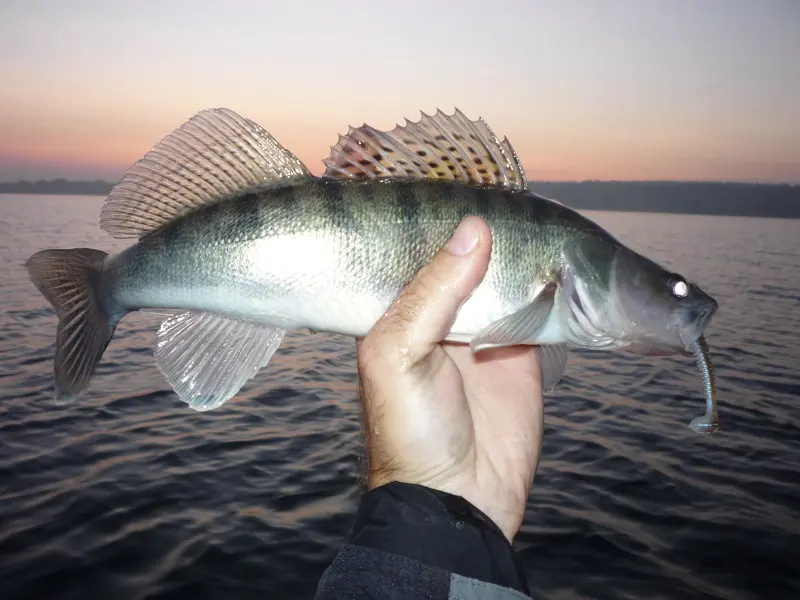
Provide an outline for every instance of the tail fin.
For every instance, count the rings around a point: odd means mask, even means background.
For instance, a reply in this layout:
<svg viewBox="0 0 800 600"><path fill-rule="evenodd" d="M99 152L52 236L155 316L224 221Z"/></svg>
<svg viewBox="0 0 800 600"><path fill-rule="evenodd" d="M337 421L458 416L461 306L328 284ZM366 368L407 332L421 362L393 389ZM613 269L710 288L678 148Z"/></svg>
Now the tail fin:
<svg viewBox="0 0 800 600"><path fill-rule="evenodd" d="M112 337L119 318L114 318L109 315L98 292L101 280L103 263L108 253L86 248L72 249L51 249L40 251L29 258L26 265L32 280L41 293L55 308L59 320L58 325L54 366L56 403L61 404L71 403L86 389L100 359Z"/></svg>

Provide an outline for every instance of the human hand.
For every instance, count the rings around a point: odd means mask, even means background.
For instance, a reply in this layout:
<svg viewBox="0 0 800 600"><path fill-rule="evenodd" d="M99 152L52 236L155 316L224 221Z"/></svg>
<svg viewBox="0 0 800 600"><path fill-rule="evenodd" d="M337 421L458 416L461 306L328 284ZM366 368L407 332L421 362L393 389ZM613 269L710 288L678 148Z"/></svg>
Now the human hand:
<svg viewBox="0 0 800 600"><path fill-rule="evenodd" d="M467 345L440 343L454 322L457 310L485 277L491 252L491 231L483 218L469 217L461 223L450 242L425 266L371 331L357 345L369 470L367 482L369 490L393 481L419 484L463 497L492 519L511 542L519 529L541 453L543 426L543 390L538 348L521 346L486 350L474 355Z"/></svg>

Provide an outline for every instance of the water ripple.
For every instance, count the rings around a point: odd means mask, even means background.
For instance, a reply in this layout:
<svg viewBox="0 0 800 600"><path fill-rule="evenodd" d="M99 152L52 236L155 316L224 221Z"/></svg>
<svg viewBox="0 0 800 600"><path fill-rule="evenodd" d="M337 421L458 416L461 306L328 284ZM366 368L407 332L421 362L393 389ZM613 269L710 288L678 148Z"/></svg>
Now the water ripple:
<svg viewBox="0 0 800 600"><path fill-rule="evenodd" d="M159 320L150 315L133 315L120 324L86 399L74 406L54 406L51 370L56 316L29 283L21 266L28 255L45 246L87 245L117 251L127 244L109 239L95 226L100 199L0 197L5 233L0 246L4 297L0 319L0 573L3 600L102 598L129 599L309 597L351 525L357 501L361 446L354 343L350 339L329 335L290 334L266 371L246 385L242 397L213 413L195 414L173 395L152 362L152 339ZM795 599L800 597L800 420L797 337L800 332L799 222L591 212L625 242L702 282L722 304L708 337L718 375L723 431L712 437L697 436L686 425L703 410L700 380L690 359L647 359L587 352L574 354L565 382L547 399L544 455L517 545L537 599Z"/></svg>

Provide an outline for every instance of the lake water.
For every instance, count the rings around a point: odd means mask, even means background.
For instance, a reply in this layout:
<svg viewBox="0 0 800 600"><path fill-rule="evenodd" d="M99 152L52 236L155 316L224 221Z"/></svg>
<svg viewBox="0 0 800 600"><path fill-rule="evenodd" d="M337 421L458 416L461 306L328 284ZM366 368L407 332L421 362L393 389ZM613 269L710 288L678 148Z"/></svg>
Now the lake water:
<svg viewBox="0 0 800 600"><path fill-rule="evenodd" d="M0 196L0 599L116 599L309 598L350 527L359 496L360 420L353 340L331 335L290 334L268 367L249 384L238 399L211 413L194 413L176 398L157 370L152 357L154 318L131 314L120 325L85 399L70 407L55 407L51 394L55 315L28 280L22 265L31 253L47 247L87 246L114 252L129 242L111 239L97 225L102 198ZM584 352L573 355L565 380L547 400L543 458L517 545L536 599L798 599L800 588L800 221L599 212L589 214L629 245L697 281L717 299L721 308L707 335L717 373L723 431L713 436L697 436L686 425L703 411L702 384L692 360Z"/></svg>

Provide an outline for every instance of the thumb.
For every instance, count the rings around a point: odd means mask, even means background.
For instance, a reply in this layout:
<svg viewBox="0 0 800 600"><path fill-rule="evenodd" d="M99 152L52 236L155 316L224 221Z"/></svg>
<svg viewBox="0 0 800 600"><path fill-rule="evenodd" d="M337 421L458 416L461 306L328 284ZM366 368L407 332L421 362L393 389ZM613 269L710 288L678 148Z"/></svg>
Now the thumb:
<svg viewBox="0 0 800 600"><path fill-rule="evenodd" d="M487 270L491 253L492 233L486 222L480 217L466 217L458 226L448 242L406 287L365 342L372 347L371 351L400 358L406 368L415 365L427 357L450 330L460 307L467 300L483 279Z"/></svg>

